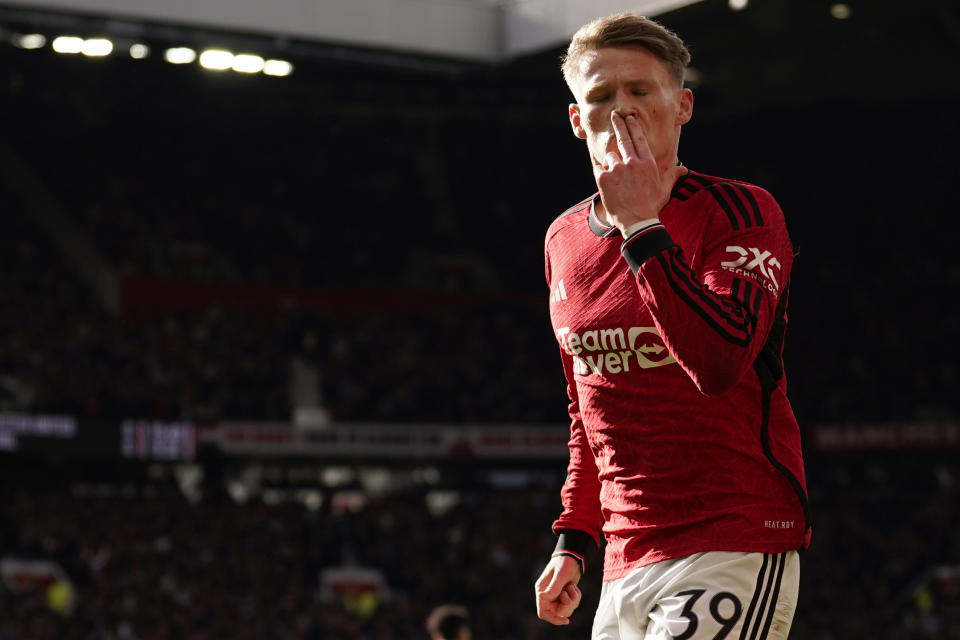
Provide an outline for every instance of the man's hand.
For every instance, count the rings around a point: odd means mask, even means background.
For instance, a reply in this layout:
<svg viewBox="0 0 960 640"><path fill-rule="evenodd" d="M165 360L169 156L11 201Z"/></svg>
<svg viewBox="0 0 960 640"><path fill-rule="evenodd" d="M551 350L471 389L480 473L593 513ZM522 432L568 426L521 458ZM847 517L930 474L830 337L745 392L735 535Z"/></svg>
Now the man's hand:
<svg viewBox="0 0 960 640"><path fill-rule="evenodd" d="M568 625L570 616L579 605L581 600L581 593L577 585L580 578L580 566L576 560L567 556L556 556L551 559L537 581L535 587L537 614L539 618L555 625Z"/></svg>
<svg viewBox="0 0 960 640"><path fill-rule="evenodd" d="M639 120L632 114L622 116L614 110L611 114L611 120L616 137L619 153L611 151L607 153L601 165L594 164L595 178L609 222L622 232L633 223L656 217L669 200L670 194L677 179L688 172L682 165L669 168L662 175L648 144Z"/></svg>

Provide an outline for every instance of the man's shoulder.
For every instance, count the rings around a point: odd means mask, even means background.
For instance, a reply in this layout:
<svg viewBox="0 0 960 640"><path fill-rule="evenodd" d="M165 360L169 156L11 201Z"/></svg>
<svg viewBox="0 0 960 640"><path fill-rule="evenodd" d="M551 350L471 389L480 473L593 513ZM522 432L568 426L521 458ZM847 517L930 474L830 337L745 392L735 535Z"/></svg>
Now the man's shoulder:
<svg viewBox="0 0 960 640"><path fill-rule="evenodd" d="M769 192L762 187L744 180L715 176L699 172L690 171L677 181L673 191L673 196L681 200L687 200L698 193L715 195L725 192L735 191L741 193L749 193L755 197L759 195L764 198L772 198Z"/></svg>
<svg viewBox="0 0 960 640"><path fill-rule="evenodd" d="M549 226L546 235L546 242L548 243L555 236L564 229L574 225L581 224L586 217L590 215L592 204L597 194L595 193L582 200L566 210L555 218Z"/></svg>
<svg viewBox="0 0 960 640"><path fill-rule="evenodd" d="M767 218L772 215L780 218L782 214L774 198L766 189L746 181L715 176L692 171L679 179L671 196L682 202L701 203L715 207L719 214L727 219L734 230L745 229L758 226L765 226Z"/></svg>

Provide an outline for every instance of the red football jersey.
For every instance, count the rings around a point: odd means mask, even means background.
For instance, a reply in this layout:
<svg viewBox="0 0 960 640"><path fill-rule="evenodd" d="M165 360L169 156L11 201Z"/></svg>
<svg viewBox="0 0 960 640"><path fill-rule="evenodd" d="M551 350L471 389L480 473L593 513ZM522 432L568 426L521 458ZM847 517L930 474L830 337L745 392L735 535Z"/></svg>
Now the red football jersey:
<svg viewBox="0 0 960 640"><path fill-rule="evenodd" d="M568 383L571 423L569 472L562 491L563 512L554 524L554 532L587 532L599 546L601 531L606 540L604 580L613 580L640 566L701 551L728 550L772 553L807 547L810 538L800 432L788 400L782 368L782 345L793 251L781 210L770 194L754 185L691 172L679 180L657 222L625 239L596 215L593 196L561 215L550 225L545 242L546 276L550 289L550 312Z"/></svg>

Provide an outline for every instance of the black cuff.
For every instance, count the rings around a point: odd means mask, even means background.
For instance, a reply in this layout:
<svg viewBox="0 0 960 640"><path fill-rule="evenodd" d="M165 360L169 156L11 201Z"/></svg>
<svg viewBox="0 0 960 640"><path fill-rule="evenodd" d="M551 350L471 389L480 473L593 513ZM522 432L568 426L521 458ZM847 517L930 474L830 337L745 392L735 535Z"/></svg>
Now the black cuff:
<svg viewBox="0 0 960 640"><path fill-rule="evenodd" d="M558 531L558 540L554 552L571 552L583 558L583 565L586 566L597 552L598 548L592 536L584 531L573 529L563 529Z"/></svg>
<svg viewBox="0 0 960 640"><path fill-rule="evenodd" d="M642 230L624 240L621 249L622 255L635 275L644 261L675 244L668 232L662 227Z"/></svg>

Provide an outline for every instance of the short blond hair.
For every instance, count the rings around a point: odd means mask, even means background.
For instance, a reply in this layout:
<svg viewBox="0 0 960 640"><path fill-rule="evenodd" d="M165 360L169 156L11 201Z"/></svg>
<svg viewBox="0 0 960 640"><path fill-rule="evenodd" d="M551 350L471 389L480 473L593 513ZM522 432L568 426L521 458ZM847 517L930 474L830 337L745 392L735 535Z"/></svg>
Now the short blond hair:
<svg viewBox="0 0 960 640"><path fill-rule="evenodd" d="M682 87L686 70L691 60L691 55L680 37L662 25L648 18L631 13L627 12L596 19L582 26L573 36L567 50L561 59L563 76L568 86L573 87L573 83L579 76L579 64L586 53L607 47L639 47L645 49L663 62L678 86Z"/></svg>

